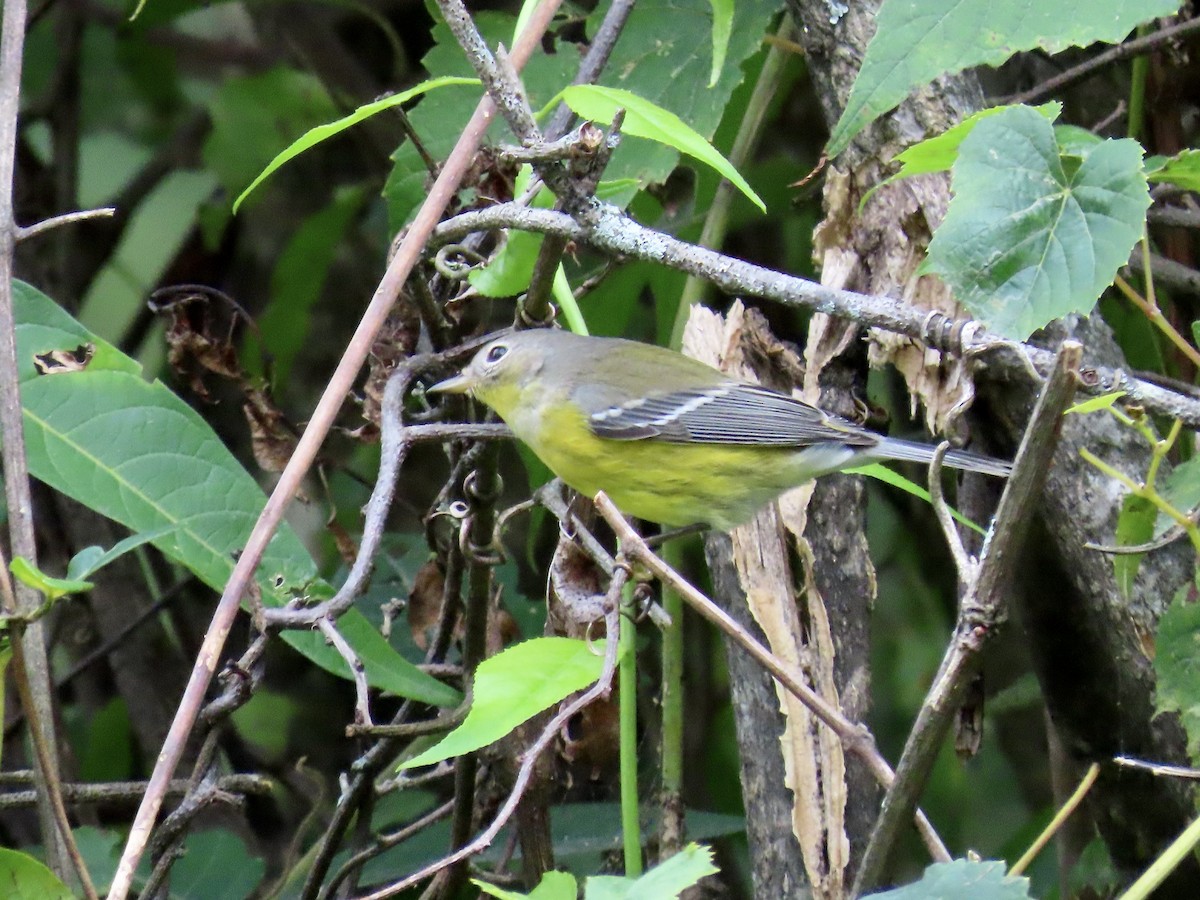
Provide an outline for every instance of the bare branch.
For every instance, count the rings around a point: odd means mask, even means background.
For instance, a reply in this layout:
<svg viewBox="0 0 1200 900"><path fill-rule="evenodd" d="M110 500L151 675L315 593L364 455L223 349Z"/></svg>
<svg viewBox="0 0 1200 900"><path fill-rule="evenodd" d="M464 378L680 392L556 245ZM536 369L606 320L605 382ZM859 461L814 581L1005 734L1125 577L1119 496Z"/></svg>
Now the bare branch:
<svg viewBox="0 0 1200 900"><path fill-rule="evenodd" d="M978 565L964 570L975 574L962 595L955 634L911 731L860 866L853 892L856 897L877 883L902 824L909 819L967 687L979 666L981 648L1004 618L1003 600L1013 574L1013 562L1026 536L1057 439L1062 415L1075 391L1083 345L1075 341L1063 341L1050 379L1045 385L1029 423L993 523L984 544Z"/></svg>

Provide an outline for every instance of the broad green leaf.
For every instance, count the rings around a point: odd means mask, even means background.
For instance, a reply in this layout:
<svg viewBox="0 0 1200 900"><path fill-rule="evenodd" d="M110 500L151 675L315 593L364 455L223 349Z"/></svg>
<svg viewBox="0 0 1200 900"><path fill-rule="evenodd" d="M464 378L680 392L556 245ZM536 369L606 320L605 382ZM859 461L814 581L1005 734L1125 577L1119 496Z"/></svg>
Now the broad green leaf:
<svg viewBox="0 0 1200 900"><path fill-rule="evenodd" d="M1122 391L1116 391L1089 399L1074 405L1067 409L1065 414L1082 414L1112 408L1119 399L1125 396L1126 392Z"/></svg>
<svg viewBox="0 0 1200 900"><path fill-rule="evenodd" d="M1021 341L1053 319L1071 313L1089 314L1141 235L1150 198L1141 168L1141 146L1130 140L1108 140L1097 145L1072 172L1062 163L1052 126L1034 110L1018 106L981 121L962 143L953 171L953 196L946 218L931 242L926 270L938 273L953 289L960 303L999 333Z"/></svg>
<svg viewBox="0 0 1200 900"><path fill-rule="evenodd" d="M456 77L444 77L427 80L407 90L361 106L351 113L333 122L311 128L284 150L277 154L267 166L235 200L232 207L235 214L245 198L261 183L284 164L312 147L350 127L360 123L382 111L402 104L422 94L438 88L453 85L479 85L478 79Z"/></svg>
<svg viewBox="0 0 1200 900"><path fill-rule="evenodd" d="M73 900L74 895L45 865L27 854L16 850L0 847L0 883L3 887L3 896L9 900Z"/></svg>
<svg viewBox="0 0 1200 900"><path fill-rule="evenodd" d="M944 74L955 73L977 65L999 65L1019 51L1037 49L1053 54L1068 47L1121 41L1139 23L1171 14L1179 7L1179 0L1064 0L1058 3L1013 4L988 0L885 0L876 17L876 32L869 45L844 112L832 132L826 151L830 158L837 156L868 123L897 105L913 90Z"/></svg>
<svg viewBox="0 0 1200 900"><path fill-rule="evenodd" d="M231 830L221 828L190 833L184 841L184 853L171 869L171 896L185 898L203 898L207 900L237 900L256 895L256 889L265 872L265 862L259 857L251 854L244 841Z"/></svg>
<svg viewBox="0 0 1200 900"><path fill-rule="evenodd" d="M574 85L562 90L561 98L576 114L596 122L605 123L610 122L618 109L624 109L626 113L622 134L653 140L676 149L708 165L730 181L765 213L766 205L733 166L705 139L673 113L626 90L595 85Z"/></svg>
<svg viewBox="0 0 1200 900"><path fill-rule="evenodd" d="M1059 147L1060 155L1066 156L1070 155L1083 156L1090 152L1096 145L1103 142L1103 138L1085 129L1069 124L1057 124L1054 129L1055 137ZM1049 117L1053 122L1057 116ZM1061 108L1061 104L1052 104L1057 106ZM1045 107L1036 107L1040 110Z"/></svg>
<svg viewBox="0 0 1200 900"><path fill-rule="evenodd" d="M603 642L591 643L556 636L528 640L512 646L480 664L475 675L472 705L465 721L429 750L403 763L401 769L427 765L467 753L495 742L535 715L551 707L572 693L594 683L599 677L603 667Z"/></svg>
<svg viewBox="0 0 1200 900"><path fill-rule="evenodd" d="M733 0L710 0L713 21L712 28L712 68L707 88L712 89L717 83L724 65L732 29L734 13L734 5Z"/></svg>
<svg viewBox="0 0 1200 900"><path fill-rule="evenodd" d="M1155 645L1154 667L1156 675L1156 705L1161 712L1178 711L1187 735L1187 752L1193 761L1200 759L1200 605L1197 601L1197 588L1195 584L1189 584L1181 588L1160 620Z"/></svg>
<svg viewBox="0 0 1200 900"><path fill-rule="evenodd" d="M977 861L960 859L947 863L937 863L929 866L920 881L896 889L868 895L871 900L938 900L942 898L969 898L973 900L1030 900L1028 878L1007 876L1005 863L998 861Z"/></svg>
<svg viewBox="0 0 1200 900"><path fill-rule="evenodd" d="M56 600L66 595L86 592L93 588L93 584L85 580L56 578L45 573L33 565L24 557L18 556L13 558L9 565L10 572L21 582L43 594L50 601Z"/></svg>
<svg viewBox="0 0 1200 900"><path fill-rule="evenodd" d="M674 900L685 890L709 875L715 874L720 871L713 863L712 851L707 847L692 843L635 879L615 876L594 876L588 879L585 885L585 900Z"/></svg>
<svg viewBox="0 0 1200 900"><path fill-rule="evenodd" d="M205 421L160 382L146 383L138 364L82 327L51 300L25 283L14 282L16 334L27 449L31 472L41 481L140 534L158 534L150 542L216 590L222 589L265 501L261 489L219 440ZM354 610L339 620L342 631L363 660L372 684L399 695L446 706L459 702L459 693L425 674L402 657ZM277 532L265 551L257 578L265 603L279 604L319 586L315 564L295 534L286 525ZM282 638L325 669L344 676L350 673L342 658L314 632L285 631ZM34 356L55 350L73 350L82 344L95 347L90 363L82 371L44 376L37 373Z"/></svg>
<svg viewBox="0 0 1200 900"><path fill-rule="evenodd" d="M550 871L545 874L535 889L529 894L506 890L477 879L472 879L472 883L481 889L484 894L504 900L577 900L577 884L574 876L566 872Z"/></svg>
<svg viewBox="0 0 1200 900"><path fill-rule="evenodd" d="M1169 158L1156 157L1153 161L1147 160L1146 170L1148 181L1159 183L1171 183L1190 191L1200 191L1200 150L1187 149Z"/></svg>
<svg viewBox="0 0 1200 900"><path fill-rule="evenodd" d="M1143 544L1150 540L1153 535L1158 510L1149 499L1129 493L1124 499L1116 528L1116 545L1125 547ZM1118 554L1113 557L1114 573L1119 590L1124 597L1129 597L1144 554Z"/></svg>

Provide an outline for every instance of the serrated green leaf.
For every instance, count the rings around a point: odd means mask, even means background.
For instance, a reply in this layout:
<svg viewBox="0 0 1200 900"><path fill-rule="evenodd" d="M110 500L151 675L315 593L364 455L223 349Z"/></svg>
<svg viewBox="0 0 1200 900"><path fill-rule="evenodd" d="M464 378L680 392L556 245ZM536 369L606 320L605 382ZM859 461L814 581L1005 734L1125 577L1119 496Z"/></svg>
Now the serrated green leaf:
<svg viewBox="0 0 1200 900"><path fill-rule="evenodd" d="M980 122L962 144L953 171L953 196L946 218L931 242L926 269L941 275L967 310L1002 334L1021 341L1053 319L1071 313L1089 313L1141 235L1150 198L1141 166L1141 146L1130 140L1108 140L1096 145L1071 175L1062 163L1051 125L1034 110L1018 106Z"/></svg>
<svg viewBox="0 0 1200 900"><path fill-rule="evenodd" d="M866 125L901 102L912 90L941 76L979 65L998 65L1019 51L1037 49L1053 54L1067 47L1119 42L1141 22L1172 14L1179 6L1178 0L1067 0L1052 4L1022 4L998 3L993 0L885 0L876 17L876 32L869 44L845 110L833 130L826 150L830 159L840 153Z"/></svg>
<svg viewBox="0 0 1200 900"><path fill-rule="evenodd" d="M1067 409L1064 414L1083 414L1111 408L1115 405L1116 401L1125 396L1126 392L1122 391L1116 391L1089 399L1074 405Z"/></svg>
<svg viewBox="0 0 1200 900"><path fill-rule="evenodd" d="M1130 494L1124 498L1116 527L1116 542L1118 546L1125 547L1143 544L1150 540L1153 535L1158 512L1156 507L1149 499ZM1114 573L1121 595L1128 599L1144 554L1118 554L1113 557Z"/></svg>
<svg viewBox="0 0 1200 900"><path fill-rule="evenodd" d="M146 383L136 363L82 327L51 300L27 284L14 281L14 309L26 444L31 473L48 485L140 534L158 534L150 542L216 590L222 590L266 500L261 490L199 415L160 382ZM371 683L398 695L442 705L457 704L461 694L423 672L396 653L356 610L338 620L344 635L361 657ZM292 530L284 524L268 544L257 577L265 603L279 604L314 587L318 575L313 561ZM46 376L37 374L34 356L54 350L73 349L83 343L96 347L90 363L82 371ZM288 630L282 638L325 669L347 677L348 665L318 634Z"/></svg>
<svg viewBox="0 0 1200 900"><path fill-rule="evenodd" d="M1055 138L1059 146L1060 155L1071 155L1084 156L1105 139L1087 130L1070 124L1057 124L1054 129Z"/></svg>
<svg viewBox="0 0 1200 900"><path fill-rule="evenodd" d="M252 191L282 165L314 146L363 121L385 110L402 104L420 95L439 88L454 85L479 85L478 79L459 77L441 77L427 80L409 89L359 107L353 112L335 121L311 128L285 149L276 155L265 168L241 193L233 203L232 210L236 214L242 202Z"/></svg>
<svg viewBox="0 0 1200 900"><path fill-rule="evenodd" d="M626 114L622 129L623 134L652 140L675 149L711 167L732 183L765 213L766 205L733 166L705 139L675 114L629 91L597 85L573 85L561 91L561 98L576 114L593 121L604 123L610 122L618 109L624 109Z"/></svg>
<svg viewBox="0 0 1200 900"><path fill-rule="evenodd" d="M471 708L465 721L429 750L403 763L401 769L427 765L467 753L495 742L535 715L551 707L572 693L594 683L599 677L603 667L603 641L592 644L585 641L558 637L527 639L480 663L475 676Z"/></svg>
<svg viewBox="0 0 1200 900"><path fill-rule="evenodd" d="M16 850L0 847L0 885L3 885L3 895L10 900L73 900L74 895L46 866L28 854Z"/></svg>
<svg viewBox="0 0 1200 900"><path fill-rule="evenodd" d="M977 861L960 859L947 863L937 863L927 867L921 881L895 889L869 895L869 900L939 900L943 898L970 898L974 900L1030 900L1028 878L1007 876L1005 863L998 861Z"/></svg>
<svg viewBox="0 0 1200 900"><path fill-rule="evenodd" d="M505 900L577 900L577 885L574 876L566 872L551 871L546 873L535 889L529 894L506 890L477 879L472 879L472 883L481 889L486 895Z"/></svg>
<svg viewBox="0 0 1200 900"><path fill-rule="evenodd" d="M1169 158L1158 157L1146 161L1146 171L1148 180L1157 183L1171 183L1190 191L1200 191L1200 150L1187 149Z"/></svg>
<svg viewBox="0 0 1200 900"><path fill-rule="evenodd" d="M1177 711L1187 734L1187 750L1193 761L1200 759L1200 603L1196 602L1197 588L1193 583L1181 588L1159 622L1155 646L1154 668L1156 675L1156 705L1160 712Z"/></svg>

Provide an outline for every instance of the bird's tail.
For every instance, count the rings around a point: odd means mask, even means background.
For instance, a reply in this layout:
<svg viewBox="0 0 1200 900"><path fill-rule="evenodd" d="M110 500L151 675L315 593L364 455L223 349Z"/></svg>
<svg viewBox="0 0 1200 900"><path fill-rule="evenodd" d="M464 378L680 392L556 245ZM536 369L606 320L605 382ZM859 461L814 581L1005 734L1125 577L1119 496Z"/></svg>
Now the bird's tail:
<svg viewBox="0 0 1200 900"><path fill-rule="evenodd" d="M953 468L1006 478L1011 472L1013 463L965 451L951 449L946 452L943 461L944 465ZM890 459L929 464L932 459L936 448L929 445L892 438L885 438L877 447L873 448L870 455L882 459Z"/></svg>

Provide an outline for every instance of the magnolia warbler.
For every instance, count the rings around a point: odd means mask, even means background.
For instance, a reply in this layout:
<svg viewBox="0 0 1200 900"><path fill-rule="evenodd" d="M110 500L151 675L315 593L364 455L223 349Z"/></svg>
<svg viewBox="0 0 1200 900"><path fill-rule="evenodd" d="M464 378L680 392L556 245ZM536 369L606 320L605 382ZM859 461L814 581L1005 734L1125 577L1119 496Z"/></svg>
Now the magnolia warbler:
<svg viewBox="0 0 1200 900"><path fill-rule="evenodd" d="M589 498L603 489L625 514L674 527L700 523L725 530L748 521L758 509L785 491L819 475L870 462L890 459L929 463L934 447L882 436L787 395L756 385L738 381L703 363L661 347L621 339L579 336L556 328L509 333L484 345L461 374L435 385L430 390L469 394L491 407L556 475ZM944 456L946 466L998 476L1009 475L1011 463L953 449Z"/></svg>

